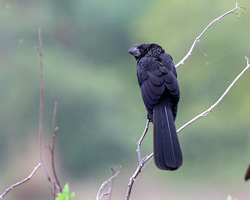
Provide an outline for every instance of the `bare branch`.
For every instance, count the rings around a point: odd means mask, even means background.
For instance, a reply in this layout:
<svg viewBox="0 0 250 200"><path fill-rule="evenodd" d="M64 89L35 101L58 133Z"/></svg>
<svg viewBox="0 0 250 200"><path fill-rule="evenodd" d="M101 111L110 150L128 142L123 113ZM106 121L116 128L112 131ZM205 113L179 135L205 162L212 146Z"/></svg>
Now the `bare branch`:
<svg viewBox="0 0 250 200"><path fill-rule="evenodd" d="M45 164L44 160L43 159L43 104L44 106L43 99L44 99L43 96L43 59L42 42L41 30L39 27L38 31L38 35L39 43L38 52L40 56L40 99L39 124L39 135L40 153L40 157L41 163L46 173L49 180L50 181L52 181L51 176L50 176Z"/></svg>
<svg viewBox="0 0 250 200"><path fill-rule="evenodd" d="M191 120L178 129L177 132L178 133L191 124L197 120L202 117L204 117L210 113L223 99L230 90L238 80L246 71L250 66L249 61L249 60L246 56L245 58L247 62L247 65L242 71L233 81L221 96L212 106L197 116L195 117Z"/></svg>
<svg viewBox="0 0 250 200"><path fill-rule="evenodd" d="M108 179L103 183L98 191L97 195L96 200L102 200L103 197L111 194L112 189L112 182L116 176L120 173L121 167L122 166L120 166L117 172L114 174ZM111 183L111 185L109 187L107 192L101 193L101 192Z"/></svg>
<svg viewBox="0 0 250 200"><path fill-rule="evenodd" d="M126 199L129 200L130 198L131 193L134 182L139 174L142 170L143 167L148 160L152 158L153 154L153 153L148 156L147 156L143 158L141 158L141 144L147 132L149 127L149 122L151 121L147 120L146 125L146 126L142 135L138 142L138 146L137 150L138 154L138 158L139 162L136 170L130 179L128 186L127 192L126 195Z"/></svg>
<svg viewBox="0 0 250 200"><path fill-rule="evenodd" d="M110 191L109 196L109 200L111 200L112 196L113 188L114 184L114 180L116 179L112 179L110 185ZM115 172L114 168L112 167L111 166L112 176L114 176Z"/></svg>
<svg viewBox="0 0 250 200"><path fill-rule="evenodd" d="M42 152L43 146L43 140L42 136L43 132L43 58L42 45L41 30L39 27L38 33L39 43L38 52L40 56L40 103L39 120L39 135L40 153L40 159L43 166L44 161L43 160L43 150Z"/></svg>
<svg viewBox="0 0 250 200"><path fill-rule="evenodd" d="M234 8L231 10L223 14L209 23L205 29L203 30L199 36L197 36L192 45L190 49L186 55L184 57L179 63L175 65L177 69L180 65L183 65L186 60L191 56L193 50L196 45L200 40L200 39L214 23L218 21L226 16L230 14L236 14L236 15L239 19L240 15L234 11L242 9L244 14L245 12L246 14L246 9L243 7L239 7L238 4L237 0L236 0L236 4L235 8Z"/></svg>
<svg viewBox="0 0 250 200"><path fill-rule="evenodd" d="M41 165L41 163L39 163L34 169L29 176L21 181L18 182L12 185L8 188L7 188L3 194L1 196L0 194L0 199L3 199L6 194L13 189L18 186L28 181L29 181L39 168Z"/></svg>
<svg viewBox="0 0 250 200"><path fill-rule="evenodd" d="M40 158L41 164L47 176L49 181L56 187L58 191L60 191L60 187L58 185L52 178L50 175L45 163L43 159L43 107L44 103L43 92L43 56L42 43L42 39L41 30L39 27L38 32L39 46L37 49L40 56L40 103L39 120L39 136L40 154Z"/></svg>
<svg viewBox="0 0 250 200"><path fill-rule="evenodd" d="M59 192L62 192L62 188L58 179L55 168L54 160L54 156L55 142L56 134L58 130L58 127L56 127L56 120L57 106L57 102L56 100L54 107L53 119L52 128L52 141L50 149L51 157L51 165L53 174L57 185L59 189Z"/></svg>
<svg viewBox="0 0 250 200"><path fill-rule="evenodd" d="M153 157L153 153L151 153L151 154L147 156L142 159L141 160L139 163L137 168L134 173L131 177L129 182L127 191L126 195L126 199L129 200L130 198L133 186L134 183L137 177L142 171L142 169L149 160Z"/></svg>
<svg viewBox="0 0 250 200"><path fill-rule="evenodd" d="M141 162L142 158L141 160L141 144L147 132L149 127L149 122L151 121L147 120L145 129L141 137L138 142L138 148L137 149L139 162Z"/></svg>

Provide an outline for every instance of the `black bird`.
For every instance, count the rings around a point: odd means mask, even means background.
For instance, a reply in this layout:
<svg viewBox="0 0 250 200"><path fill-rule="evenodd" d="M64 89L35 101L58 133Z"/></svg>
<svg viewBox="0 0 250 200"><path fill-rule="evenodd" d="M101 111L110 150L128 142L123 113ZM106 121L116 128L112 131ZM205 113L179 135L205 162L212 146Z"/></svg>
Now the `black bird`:
<svg viewBox="0 0 250 200"><path fill-rule="evenodd" d="M147 111L147 118L153 123L154 155L154 160L157 167L163 170L177 170L182 164L183 159L174 121L176 120L177 108L180 96L179 87L177 80L177 73L171 56L165 52L161 46L154 44L149 44L133 45L128 52L135 57L137 64L137 76L139 85L140 85L142 97Z"/></svg>

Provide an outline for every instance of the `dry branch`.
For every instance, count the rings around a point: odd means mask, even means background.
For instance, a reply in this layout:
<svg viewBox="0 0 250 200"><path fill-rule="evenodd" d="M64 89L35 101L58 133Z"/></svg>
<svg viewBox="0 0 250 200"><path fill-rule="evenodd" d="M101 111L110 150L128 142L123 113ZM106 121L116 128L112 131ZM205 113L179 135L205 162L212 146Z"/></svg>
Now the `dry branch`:
<svg viewBox="0 0 250 200"><path fill-rule="evenodd" d="M113 175L103 183L98 191L97 195L96 200L102 200L103 197L109 195L111 195L113 184L112 185L114 178L120 173L121 165L116 173L113 173L113 169L112 171ZM102 191L109 185L110 185L107 191L107 192L102 193Z"/></svg>
<svg viewBox="0 0 250 200"><path fill-rule="evenodd" d="M57 102L56 100L54 107L53 119L52 126L52 140L50 148L49 146L51 157L51 166L54 178L55 178L55 181L59 189L59 192L62 192L62 188L59 181L56 173L54 159L55 161L54 157L55 143L56 134L58 130L58 127L56 125L56 120L57 106ZM54 192L54 196L56 194L55 190Z"/></svg>
<svg viewBox="0 0 250 200"><path fill-rule="evenodd" d="M177 69L180 65L183 65L186 60L190 57L194 48L198 42L199 42L201 38L213 24L226 16L230 14L235 14L239 19L240 15L235 11L242 9L244 14L245 12L246 14L246 9L243 7L239 7L238 4L237 0L236 0L236 4L235 8L234 8L231 10L223 14L209 23L206 27L200 34L200 35L197 36L188 52L180 62L175 65Z"/></svg>
<svg viewBox="0 0 250 200"><path fill-rule="evenodd" d="M7 188L3 194L1 196L0 194L0 199L3 199L6 194L13 189L18 186L28 181L29 181L39 168L41 165L41 163L39 163L34 169L29 176L24 179L23 180L16 183L12 185L8 188Z"/></svg>
<svg viewBox="0 0 250 200"><path fill-rule="evenodd" d="M43 107L44 103L43 92L43 58L42 39L41 30L40 27L38 31L39 47L38 46L37 49L40 56L40 102L39 121L39 138L40 154L40 158L41 164L46 174L48 179L58 191L61 191L61 187L58 185L56 181L55 182L49 173L49 172L44 161L43 156Z"/></svg>
<svg viewBox="0 0 250 200"><path fill-rule="evenodd" d="M245 59L247 62L247 63L246 67L242 70L240 74L238 74L238 75L228 87L218 100L209 108L200 114L195 117L191 120L182 126L177 130L177 134L178 133L191 124L197 120L202 117L204 117L210 113L223 99L230 90L238 80L246 71L250 66L249 61L247 57L245 57Z"/></svg>
<svg viewBox="0 0 250 200"><path fill-rule="evenodd" d="M153 154L153 153L150 155L143 158L141 158L141 144L147 132L149 127L149 122L151 121L147 120L146 125L146 126L142 135L138 142L138 149L137 147L138 158L139 162L136 170L130 179L128 186L126 197L127 200L131 198L130 197L132 189L134 182L141 171L146 162L152 158Z"/></svg>

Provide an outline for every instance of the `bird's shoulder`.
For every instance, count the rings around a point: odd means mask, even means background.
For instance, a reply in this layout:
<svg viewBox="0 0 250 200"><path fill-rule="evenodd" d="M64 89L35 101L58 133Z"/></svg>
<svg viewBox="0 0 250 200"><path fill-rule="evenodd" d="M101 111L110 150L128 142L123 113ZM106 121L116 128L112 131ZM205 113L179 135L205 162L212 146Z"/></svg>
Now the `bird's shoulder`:
<svg viewBox="0 0 250 200"><path fill-rule="evenodd" d="M140 79L139 83L140 83L146 80L152 76L150 75L153 75L159 77L163 76L163 75L168 73L171 72L177 77L177 75L175 67L173 63L172 57L168 54L164 52L164 53L161 54L157 56L145 56L140 59L137 63L137 73L138 79Z"/></svg>

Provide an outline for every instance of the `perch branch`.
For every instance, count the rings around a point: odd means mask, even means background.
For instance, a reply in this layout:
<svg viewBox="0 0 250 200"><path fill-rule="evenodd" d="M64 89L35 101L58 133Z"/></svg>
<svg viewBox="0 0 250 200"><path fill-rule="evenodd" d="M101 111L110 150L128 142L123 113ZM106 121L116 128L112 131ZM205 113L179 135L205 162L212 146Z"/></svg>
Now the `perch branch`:
<svg viewBox="0 0 250 200"><path fill-rule="evenodd" d="M243 10L243 13L246 13L246 9L243 7L239 7L238 4L237 0L236 0L236 4L235 8L234 8L231 10L223 14L209 23L206 27L200 34L200 35L197 36L188 52L180 62L176 64L176 68L177 68L181 65L183 65L186 60L191 56L193 50L196 45L200 40L200 39L214 23L218 21L226 16L230 14L235 14L239 19L240 15L235 11L241 9Z"/></svg>
<svg viewBox="0 0 250 200"><path fill-rule="evenodd" d="M139 163L142 159L141 158L141 144L147 132L149 127L149 122L151 121L147 120L145 129L141 137L138 142L138 148L137 148Z"/></svg>
<svg viewBox="0 0 250 200"><path fill-rule="evenodd" d="M153 157L153 153L152 153L148 156L147 156L142 159L141 158L141 143L147 132L149 123L149 120L147 120L146 126L144 131L138 143L138 148L137 150L138 154L139 162L138 166L134 173L130 179L128 186L127 194L126 195L126 199L129 200L133 186L134 182L139 174L141 173L142 169L147 162ZM238 74L238 75L229 86L221 96L211 107L195 117L191 120L178 129L177 132L178 133L188 126L202 117L204 117L210 113L223 99L226 95L240 78L246 71L250 66L249 61L249 60L245 55L245 59L247 63L246 67L242 70L240 74Z"/></svg>
<svg viewBox="0 0 250 200"><path fill-rule="evenodd" d="M116 173L113 173L113 169L112 171L113 175L103 183L98 191L97 195L96 200L102 200L103 197L111 194L112 190L112 183L116 176L120 173L121 167L121 165ZM107 192L101 193L109 184L110 184L110 185Z"/></svg>
<svg viewBox="0 0 250 200"><path fill-rule="evenodd" d="M131 199L130 198L131 193L133 185L137 177L141 171L143 167L148 160L152 158L153 154L154 153L150 154L152 155L146 156L143 158L141 158L141 144L147 132L149 127L149 122L151 121L147 120L146 125L146 126L142 135L137 144L138 146L137 150L138 156L138 158L139 162L136 170L130 179L128 186L126 197L127 200Z"/></svg>
<svg viewBox="0 0 250 200"><path fill-rule="evenodd" d="M38 32L39 45L37 48L38 52L40 56L40 102L39 119L39 138L40 154L40 158L41 164L47 176L49 181L56 187L58 191L60 191L60 187L58 185L52 178L50 175L43 158L43 107L44 103L43 92L43 58L42 37L41 30L39 27Z"/></svg>
<svg viewBox="0 0 250 200"><path fill-rule="evenodd" d="M12 185L8 188L7 188L3 194L1 196L0 194L0 199L3 199L6 194L13 189L18 186L28 181L29 181L39 168L41 165L41 163L39 163L34 169L29 176L24 179L23 180L16 183Z"/></svg>

